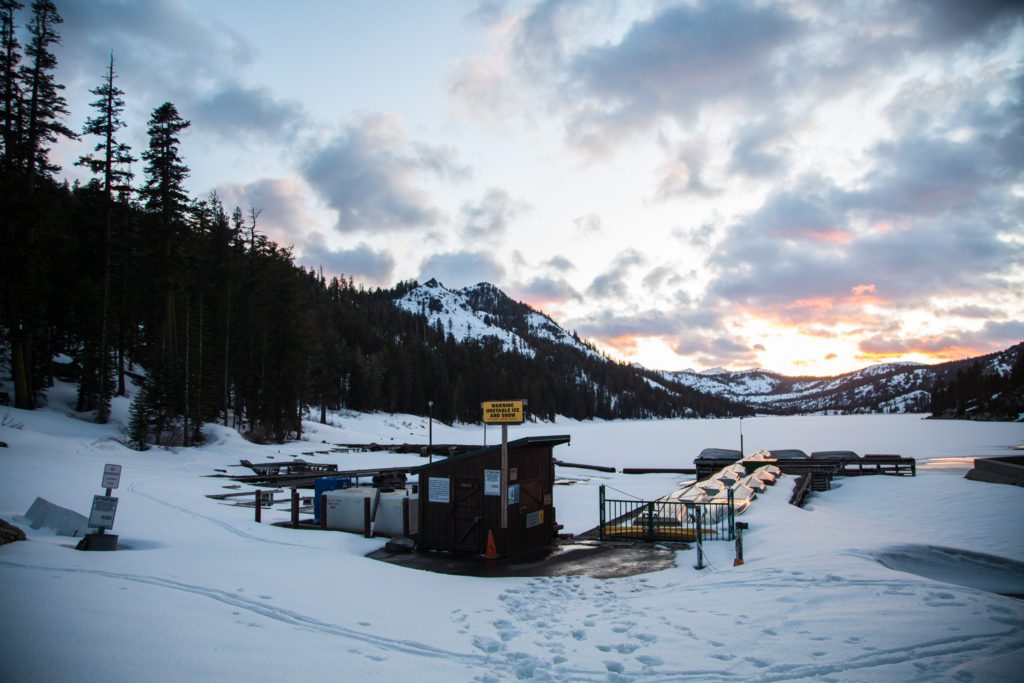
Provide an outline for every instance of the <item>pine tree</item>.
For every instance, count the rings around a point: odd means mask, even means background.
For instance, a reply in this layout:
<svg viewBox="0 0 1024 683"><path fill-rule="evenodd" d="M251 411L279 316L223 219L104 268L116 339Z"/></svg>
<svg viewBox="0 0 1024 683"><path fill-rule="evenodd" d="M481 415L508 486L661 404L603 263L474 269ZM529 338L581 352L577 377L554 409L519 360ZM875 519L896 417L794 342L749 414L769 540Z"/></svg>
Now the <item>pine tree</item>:
<svg viewBox="0 0 1024 683"><path fill-rule="evenodd" d="M26 101L25 124L26 166L28 195L32 195L40 178L48 178L61 168L49 162L49 145L62 137L73 139L78 137L61 121L68 113L66 100L60 93L65 87L54 80L53 75L58 62L52 51L52 46L59 44L60 40L55 27L63 22L57 9L51 0L35 0L32 5L33 17L27 28L31 38L25 50L29 61L21 67L20 75Z"/></svg>
<svg viewBox="0 0 1024 683"><path fill-rule="evenodd" d="M179 247L183 246L188 232L186 217L189 199L183 184L189 173L179 153L179 133L191 124L181 118L173 104L168 102L155 109L149 121L149 146L142 156L147 163L145 169L146 181L139 193L150 220L150 242L156 246L153 276L157 282L157 296L162 300L163 316L159 326L159 350L150 357L151 390L146 392L151 410L155 411L160 428L156 430L157 439L163 439L166 433L172 433L169 424L185 414L187 378L182 375L183 360L178 328L178 291L183 288L182 276L184 269ZM182 430L182 444L188 439L187 430Z"/></svg>
<svg viewBox="0 0 1024 683"><path fill-rule="evenodd" d="M11 362L17 408L31 409L36 406L37 394L46 381L49 354L36 349L37 341L47 342L47 294L44 280L38 275L46 269L45 252L37 243L47 225L48 198L37 193L40 184L49 180L58 167L49 161L49 145L61 137L76 138L61 120L67 113L66 101L59 92L64 88L53 79L57 61L51 48L60 41L55 27L63 21L51 0L36 0L32 5L32 17L27 29L30 39L25 49L26 62L22 65L14 32L14 13L21 5L8 1L1 5L3 38L4 138L3 184L4 206L4 299L11 341Z"/></svg>
<svg viewBox="0 0 1024 683"><path fill-rule="evenodd" d="M104 204L103 272L99 319L100 339L92 341L99 346L89 356L99 360L94 367L83 367L83 380L80 391L86 386L86 377L94 376L95 396L80 397L80 403L95 404L97 422L106 424L110 414L110 402L113 391L113 366L111 362L110 333L110 301L112 238L115 203L115 194L126 191L131 177L129 166L135 159L131 156L129 147L116 139L116 132L125 126L122 116L125 106L122 90L115 85L114 57L111 53L109 64L101 85L89 91L99 98L91 104L99 113L85 122L83 133L100 137L93 154L82 156L76 164L85 166L101 178Z"/></svg>
<svg viewBox="0 0 1024 683"><path fill-rule="evenodd" d="M21 50L15 29L15 12L24 6L16 0L0 0L0 125L2 129L0 156L2 160L2 173L5 181L12 171L11 167L18 155L18 111L21 97L18 73L21 59Z"/></svg>

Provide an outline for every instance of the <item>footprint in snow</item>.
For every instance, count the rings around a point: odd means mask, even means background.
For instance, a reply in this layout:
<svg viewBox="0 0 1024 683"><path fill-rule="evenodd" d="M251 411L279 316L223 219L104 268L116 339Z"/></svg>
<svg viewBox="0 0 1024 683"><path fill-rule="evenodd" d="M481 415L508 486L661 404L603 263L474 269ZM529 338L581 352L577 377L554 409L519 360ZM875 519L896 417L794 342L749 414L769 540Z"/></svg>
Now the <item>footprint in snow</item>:
<svg viewBox="0 0 1024 683"><path fill-rule="evenodd" d="M658 657L650 655L640 655L636 657L636 660L642 664L647 667L654 667L659 666L664 663L662 659Z"/></svg>
<svg viewBox="0 0 1024 683"><path fill-rule="evenodd" d="M621 662L615 661L605 661L604 663L608 671L614 673L624 673L624 666Z"/></svg>
<svg viewBox="0 0 1024 683"><path fill-rule="evenodd" d="M497 652L502 648L501 643L492 638L477 635L473 637L473 646L485 653L490 654Z"/></svg>
<svg viewBox="0 0 1024 683"><path fill-rule="evenodd" d="M520 634L520 632L509 620L498 620L492 623L498 632L498 636L502 641L507 642Z"/></svg>

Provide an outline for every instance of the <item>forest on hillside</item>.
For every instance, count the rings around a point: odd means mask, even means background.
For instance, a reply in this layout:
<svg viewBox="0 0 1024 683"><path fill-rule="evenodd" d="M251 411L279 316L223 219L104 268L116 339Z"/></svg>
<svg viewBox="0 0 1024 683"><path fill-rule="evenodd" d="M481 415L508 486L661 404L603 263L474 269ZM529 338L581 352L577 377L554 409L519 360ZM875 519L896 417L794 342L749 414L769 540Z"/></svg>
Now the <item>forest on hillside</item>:
<svg viewBox="0 0 1024 683"><path fill-rule="evenodd" d="M154 444L192 445L201 441L203 423L232 424L254 441L300 438L302 414L313 405L325 412L342 408L425 414L430 400L437 420L478 421L480 401L497 398L526 398L533 417L626 418L745 414L746 408L681 387L674 394L649 385L632 367L535 338L535 358L504 350L493 339L457 341L452 332L392 304L417 283L403 282L390 289L367 289L342 276L331 277L297 266L290 248L276 244L260 231L260 207L225 207L215 192L196 199L184 189L189 172L179 135L191 125L170 101L155 107L148 122L148 148L137 152L121 141L126 94L118 87L115 54L97 79L91 113L82 131L67 128L68 106L54 75L61 17L51 0L36 0L28 10L17 0L0 0L0 124L0 240L0 364L10 366L16 408L35 409L54 382L55 356L70 357L64 369L78 384L77 410L108 421L112 396L126 394L130 376L139 388L132 403L129 441L139 449ZM77 161L93 175L87 183L68 184L50 158L50 148L64 138L94 142L93 152ZM134 177L131 164L142 161L142 178Z"/></svg>
<svg viewBox="0 0 1024 683"><path fill-rule="evenodd" d="M934 418L985 420L1000 420L1019 421L1024 413L1024 342L1000 353L956 363L956 372L950 372L948 381L933 390L931 397L931 410ZM997 367L1000 360L1005 361L1010 367Z"/></svg>

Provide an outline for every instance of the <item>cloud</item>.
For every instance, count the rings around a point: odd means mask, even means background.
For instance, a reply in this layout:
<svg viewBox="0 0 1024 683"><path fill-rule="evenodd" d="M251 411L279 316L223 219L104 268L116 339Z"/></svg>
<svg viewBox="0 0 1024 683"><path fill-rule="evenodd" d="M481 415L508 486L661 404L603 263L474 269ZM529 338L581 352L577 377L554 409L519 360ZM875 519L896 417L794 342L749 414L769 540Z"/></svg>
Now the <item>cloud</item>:
<svg viewBox="0 0 1024 683"><path fill-rule="evenodd" d="M460 251L433 255L422 261L419 269L420 273L417 279L422 282L434 278L451 288L460 288L483 282L500 283L505 275L505 268L489 254L475 251Z"/></svg>
<svg viewBox="0 0 1024 683"><path fill-rule="evenodd" d="M1013 268L1024 259L1024 244L1003 238L1000 233L1019 231L1019 219L1013 217L1019 206L1008 190L1020 173L1021 162L1014 168L995 151L1003 145L1015 146L1018 133L1005 126L994 126L958 143L943 138L916 136L878 145L869 159L869 170L854 189L845 189L829 178L809 175L774 190L759 209L731 226L707 262L716 273L709 287L711 294L751 307L763 314L794 320L819 315L832 322L863 308L866 303L903 307L922 305L935 296L972 296L1011 287ZM872 296L854 301L855 287L873 284ZM1002 118L1013 116L1011 106L1005 105Z"/></svg>
<svg viewBox="0 0 1024 683"><path fill-rule="evenodd" d="M323 268L327 276L345 276L368 282L373 285L384 286L390 284L395 266L395 259L389 252L376 250L365 244L361 244L354 248L333 250L328 247L324 236L318 233L312 233L302 247L302 255L298 260L302 264L315 269Z"/></svg>
<svg viewBox="0 0 1024 683"><path fill-rule="evenodd" d="M398 118L382 115L370 115L353 125L313 152L303 165L302 172L308 182L338 215L336 229L341 232L369 230L384 231L400 231L432 226L440 221L442 216L429 193L417 186L416 179L425 174L451 179L464 177L469 170L458 163L451 149L432 146L408 140Z"/></svg>
<svg viewBox="0 0 1024 683"><path fill-rule="evenodd" d="M465 237L472 240L483 239L494 239L504 236L511 222L531 208L527 203L513 198L504 190L492 187L487 189L479 202L475 203L465 202L460 211L460 219L461 231Z"/></svg>
<svg viewBox="0 0 1024 683"><path fill-rule="evenodd" d="M685 304L671 310L650 309L637 312L625 312L609 309L603 309L574 318L568 323L586 337L594 339L628 354L636 349L639 340L653 338L662 340L680 354L699 357L702 363L711 365L754 362L755 351L725 331L721 315L708 306L697 307Z"/></svg>
<svg viewBox="0 0 1024 683"><path fill-rule="evenodd" d="M653 122L658 116L668 115L685 124L693 122L702 108L709 103L738 102L749 104L773 101L778 95L775 73L780 53L806 30L802 23L778 7L735 2L714 2L696 6L671 6L649 18L636 22L618 43L589 48L574 55L568 70L574 87L564 97L579 102L569 126L570 139L580 144L602 146L607 137L632 132Z"/></svg>
<svg viewBox="0 0 1024 683"><path fill-rule="evenodd" d="M550 306L563 304L569 301L583 301L583 296L565 280L560 278L545 277L541 276L517 285L512 288L515 298L526 302L536 308L542 309Z"/></svg>
<svg viewBox="0 0 1024 683"><path fill-rule="evenodd" d="M986 144L975 141L962 143L934 137L906 136L895 142L885 142L877 146L874 152L877 162L874 170L864 178L870 189L862 192L852 192L845 198L849 205L871 211L878 215L935 215L972 206L990 183L998 182L998 177L1008 170L999 160L1000 155Z"/></svg>
<svg viewBox="0 0 1024 683"><path fill-rule="evenodd" d="M500 22L505 18L508 0L481 0L474 9L473 11L466 15L466 20L471 23L478 24L484 26L491 26Z"/></svg>
<svg viewBox="0 0 1024 683"><path fill-rule="evenodd" d="M751 121L740 130L732 150L730 169L733 173L737 173L754 178L772 178L784 170L787 160L786 154L772 147L788 133L787 123L782 116L775 115L760 121Z"/></svg>
<svg viewBox="0 0 1024 683"><path fill-rule="evenodd" d="M58 3L64 22L60 29L62 41L60 69L97 82L106 67L110 54L114 52L116 70L122 78L120 85L136 98L141 93L151 94L156 103L171 99L183 104L183 96L200 83L210 80L222 80L252 62L257 49L230 25L203 22L182 0L151 0L147 2L126 2L119 0L92 0L80 3L66 0Z"/></svg>
<svg viewBox="0 0 1024 683"><path fill-rule="evenodd" d="M1019 26L1022 13L1021 3L1010 0L988 0L966 3L955 0L909 0L902 3L895 3L892 8L901 14L901 18L911 24L916 24L918 40L923 47L949 48L968 41L991 39L992 32L1006 33L1015 26Z"/></svg>
<svg viewBox="0 0 1024 683"><path fill-rule="evenodd" d="M299 102L276 99L267 87L248 87L229 82L198 98L191 106L194 123L204 131L213 132L231 140L238 140L247 136L280 137L282 142L292 139L307 120L302 106Z"/></svg>
<svg viewBox="0 0 1024 683"><path fill-rule="evenodd" d="M764 350L763 346L746 344L728 336L690 336L676 345L675 351L681 355L692 356L696 357L701 365L708 366L734 366L738 364L750 365L757 362L757 353Z"/></svg>
<svg viewBox="0 0 1024 683"><path fill-rule="evenodd" d="M573 220L576 229L584 235L594 235L600 233L602 229L602 221L600 215L595 213L591 213L577 218Z"/></svg>
<svg viewBox="0 0 1024 683"><path fill-rule="evenodd" d="M622 299L628 295L629 288L627 282L627 277L632 267L646 264L646 256L634 249L627 249L617 255L609 269L604 273L595 277L585 292L590 296L599 298L611 298Z"/></svg>
<svg viewBox="0 0 1024 683"><path fill-rule="evenodd" d="M958 317L978 319L1001 319L1007 317L1004 311L991 307L971 304L954 307L938 312L938 315L946 317Z"/></svg>
<svg viewBox="0 0 1024 683"><path fill-rule="evenodd" d="M575 264L567 258L561 255L556 255L545 262L544 266L556 271L563 273L575 269Z"/></svg>
<svg viewBox="0 0 1024 683"><path fill-rule="evenodd" d="M656 291L664 286L677 287L683 283L683 279L674 268L665 265L661 265L654 268L646 274L641 282L644 288L651 291Z"/></svg>
<svg viewBox="0 0 1024 683"><path fill-rule="evenodd" d="M657 173L660 179L656 193L656 200L663 201L695 195L709 196L717 193L716 189L709 186L702 177L702 170L707 162L707 146L702 142L692 141L679 147L673 157L659 168Z"/></svg>
<svg viewBox="0 0 1024 683"><path fill-rule="evenodd" d="M630 340L640 337L660 337L676 334L681 324L671 313L658 310L649 310L640 312L625 314L609 310L602 310L571 321L573 326L584 336L594 338L615 345L615 340Z"/></svg>
<svg viewBox="0 0 1024 683"><path fill-rule="evenodd" d="M234 207L240 207L246 214L251 207L261 211L257 226L258 231L270 235L272 239L280 243L289 244L302 240L301 236L314 224L306 209L309 201L309 188L300 178L262 178L249 183L220 185L216 190L229 214Z"/></svg>
<svg viewBox="0 0 1024 683"><path fill-rule="evenodd" d="M1024 321L1008 321L1004 322L988 321L979 330L951 330L941 334L924 336L888 336L881 334L862 340L858 346L863 358L875 361L886 358L903 356L909 354L921 354L944 360L948 360L991 353L1005 349L1024 340Z"/></svg>

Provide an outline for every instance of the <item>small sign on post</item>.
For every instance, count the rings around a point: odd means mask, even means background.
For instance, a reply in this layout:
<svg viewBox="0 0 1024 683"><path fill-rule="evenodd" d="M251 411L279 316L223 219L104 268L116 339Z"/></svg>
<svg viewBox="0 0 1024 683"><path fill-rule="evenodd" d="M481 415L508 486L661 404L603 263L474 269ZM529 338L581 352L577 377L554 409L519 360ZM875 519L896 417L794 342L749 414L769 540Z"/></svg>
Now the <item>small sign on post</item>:
<svg viewBox="0 0 1024 683"><path fill-rule="evenodd" d="M112 529L118 501L117 497L94 495L88 525L90 528L103 529Z"/></svg>
<svg viewBox="0 0 1024 683"><path fill-rule="evenodd" d="M96 529L96 533L87 533L75 548L82 550L91 550L112 551L117 549L118 536L114 534L107 534L106 531L112 529L118 502L118 498L111 496L112 490L119 487L122 466L117 464L106 464L104 468L101 485L105 490L105 495L94 495L88 523L89 528Z"/></svg>
<svg viewBox="0 0 1024 683"><path fill-rule="evenodd" d="M500 484L501 504L501 529L508 529L508 507L510 503L508 497L509 470L508 453L508 424L518 425L524 422L524 407L528 402L524 400L508 400L504 401L486 401L481 404L484 424L500 424L502 429Z"/></svg>
<svg viewBox="0 0 1024 683"><path fill-rule="evenodd" d="M118 488L121 475L122 466L118 464L105 464L104 469L101 487L107 489L109 495L109 490Z"/></svg>
<svg viewBox="0 0 1024 683"><path fill-rule="evenodd" d="M483 423L488 424L522 424L524 421L524 400L512 400L510 401L487 401L482 403L483 413Z"/></svg>

